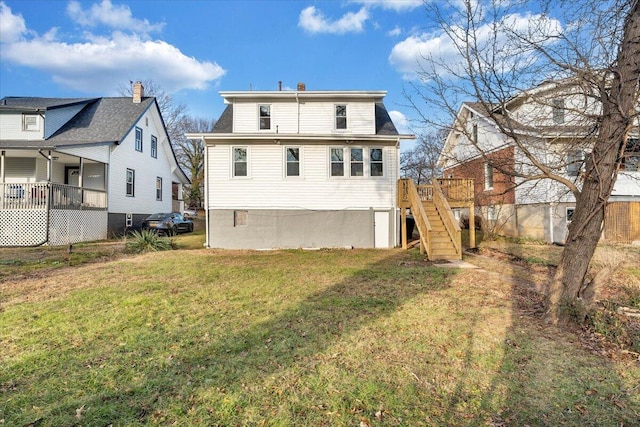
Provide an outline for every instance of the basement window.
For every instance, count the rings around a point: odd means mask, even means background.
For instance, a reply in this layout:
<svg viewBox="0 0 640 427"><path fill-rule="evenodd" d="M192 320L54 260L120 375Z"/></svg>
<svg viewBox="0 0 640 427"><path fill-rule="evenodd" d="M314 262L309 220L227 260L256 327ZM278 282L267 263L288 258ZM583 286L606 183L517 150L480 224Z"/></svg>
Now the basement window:
<svg viewBox="0 0 640 427"><path fill-rule="evenodd" d="M235 210L234 213L234 227L238 228L241 227L246 227L248 224L248 211L244 210Z"/></svg>

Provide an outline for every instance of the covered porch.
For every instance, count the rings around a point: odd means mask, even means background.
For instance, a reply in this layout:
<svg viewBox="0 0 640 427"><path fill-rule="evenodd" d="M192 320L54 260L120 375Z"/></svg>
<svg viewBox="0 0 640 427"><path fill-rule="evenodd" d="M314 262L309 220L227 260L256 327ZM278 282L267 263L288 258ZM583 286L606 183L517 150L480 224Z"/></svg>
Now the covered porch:
<svg viewBox="0 0 640 427"><path fill-rule="evenodd" d="M63 153L47 150L1 150L0 155L0 246L17 246L60 245L78 242L103 239L107 238L107 217L106 164Z"/></svg>

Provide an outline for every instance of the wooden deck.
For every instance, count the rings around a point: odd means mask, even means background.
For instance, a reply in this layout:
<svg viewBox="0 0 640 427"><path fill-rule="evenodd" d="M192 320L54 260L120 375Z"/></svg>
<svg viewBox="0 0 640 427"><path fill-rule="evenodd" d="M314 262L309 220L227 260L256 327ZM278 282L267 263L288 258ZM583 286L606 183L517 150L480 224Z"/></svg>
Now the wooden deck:
<svg viewBox="0 0 640 427"><path fill-rule="evenodd" d="M473 179L435 179L433 184L416 186L411 179L402 179L398 181L398 204L401 214L402 248L408 248L407 224L407 212L409 208L420 236L420 243L421 253L426 253L428 258L432 260L462 259L461 229L450 208L469 207L470 215L470 246L475 248L474 192Z"/></svg>

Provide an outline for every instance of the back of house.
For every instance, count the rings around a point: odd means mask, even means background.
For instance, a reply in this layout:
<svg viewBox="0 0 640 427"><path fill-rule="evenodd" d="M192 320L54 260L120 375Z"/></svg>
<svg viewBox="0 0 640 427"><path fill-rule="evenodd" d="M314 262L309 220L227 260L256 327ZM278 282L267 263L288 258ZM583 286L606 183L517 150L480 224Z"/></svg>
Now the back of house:
<svg viewBox="0 0 640 427"><path fill-rule="evenodd" d="M207 234L207 247L246 249L348 247L394 247L398 242L398 225L396 203L400 139L412 137L399 134L382 102L386 91L306 91L302 83L296 91L254 91L220 92L227 106L212 132L208 134L189 134L188 138L202 138L205 142L205 179Z"/></svg>

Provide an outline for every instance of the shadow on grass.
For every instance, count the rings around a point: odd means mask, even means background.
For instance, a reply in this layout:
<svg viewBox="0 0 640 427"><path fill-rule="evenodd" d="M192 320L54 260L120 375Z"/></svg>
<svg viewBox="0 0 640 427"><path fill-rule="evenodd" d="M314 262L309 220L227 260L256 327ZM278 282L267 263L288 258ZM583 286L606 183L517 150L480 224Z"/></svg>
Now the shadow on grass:
<svg viewBox="0 0 640 427"><path fill-rule="evenodd" d="M17 378L0 378L0 419L21 425L109 425L177 424L182 425L349 425L563 425L632 425L629 416L633 398L619 394L622 388L613 368L602 368L602 361L596 358L576 359L570 345L548 330L540 333L534 305L520 299L521 283L504 283L505 301L491 299L493 290L482 285L488 275L427 266L413 253L391 251L384 257L378 252L361 252L359 256L378 259L357 269L344 264L339 250L304 254L282 252L293 261L287 268L309 270L306 279L292 285L287 274L278 276L285 290L297 286L320 290L299 298L285 294L261 296L260 279L252 283L254 300L233 307L246 313L216 312L216 291L226 300L247 298L217 287L222 273L216 270L215 256L195 252L183 262L206 266L199 280L209 284L206 295L195 293L189 298L211 305L200 317L172 309L173 293L190 292L189 287L179 288L153 283L135 291L154 301L167 300L165 305L132 307L139 317L139 341L104 351L104 356L96 357L96 346L109 346L108 338L87 339L78 363L64 359L56 347L40 360L15 363L12 373L39 370L30 365L40 363L43 374L34 374L35 386ZM27 387L68 389L70 397L51 402L17 399L15 392ZM342 280L328 285L310 283L313 267L335 259ZM496 338L487 322L497 316L484 310L507 311L512 307L504 334L497 334L498 343L487 343L489 350L481 349L487 336ZM274 254L258 254L259 263L247 263L258 277L279 274L268 260ZM422 311L429 328L414 334L411 328L423 327L415 322L405 324L395 315L410 305L418 322ZM84 391L71 384L73 370L104 364L111 372L85 368ZM215 324L226 313L237 323L222 331ZM393 357L404 345L417 356L412 360ZM166 310L166 314L152 316L153 326L146 325L145 310ZM466 274L471 282L470 290L460 289L459 276ZM279 299L282 307L260 307L266 299ZM606 404L611 418L602 418L595 406ZM486 298L484 306L465 299L467 294ZM392 376L403 372L414 381L398 381ZM484 361L479 355L493 357L495 361ZM615 394L617 401L611 403L608 394ZM239 255L241 265L250 259Z"/></svg>

